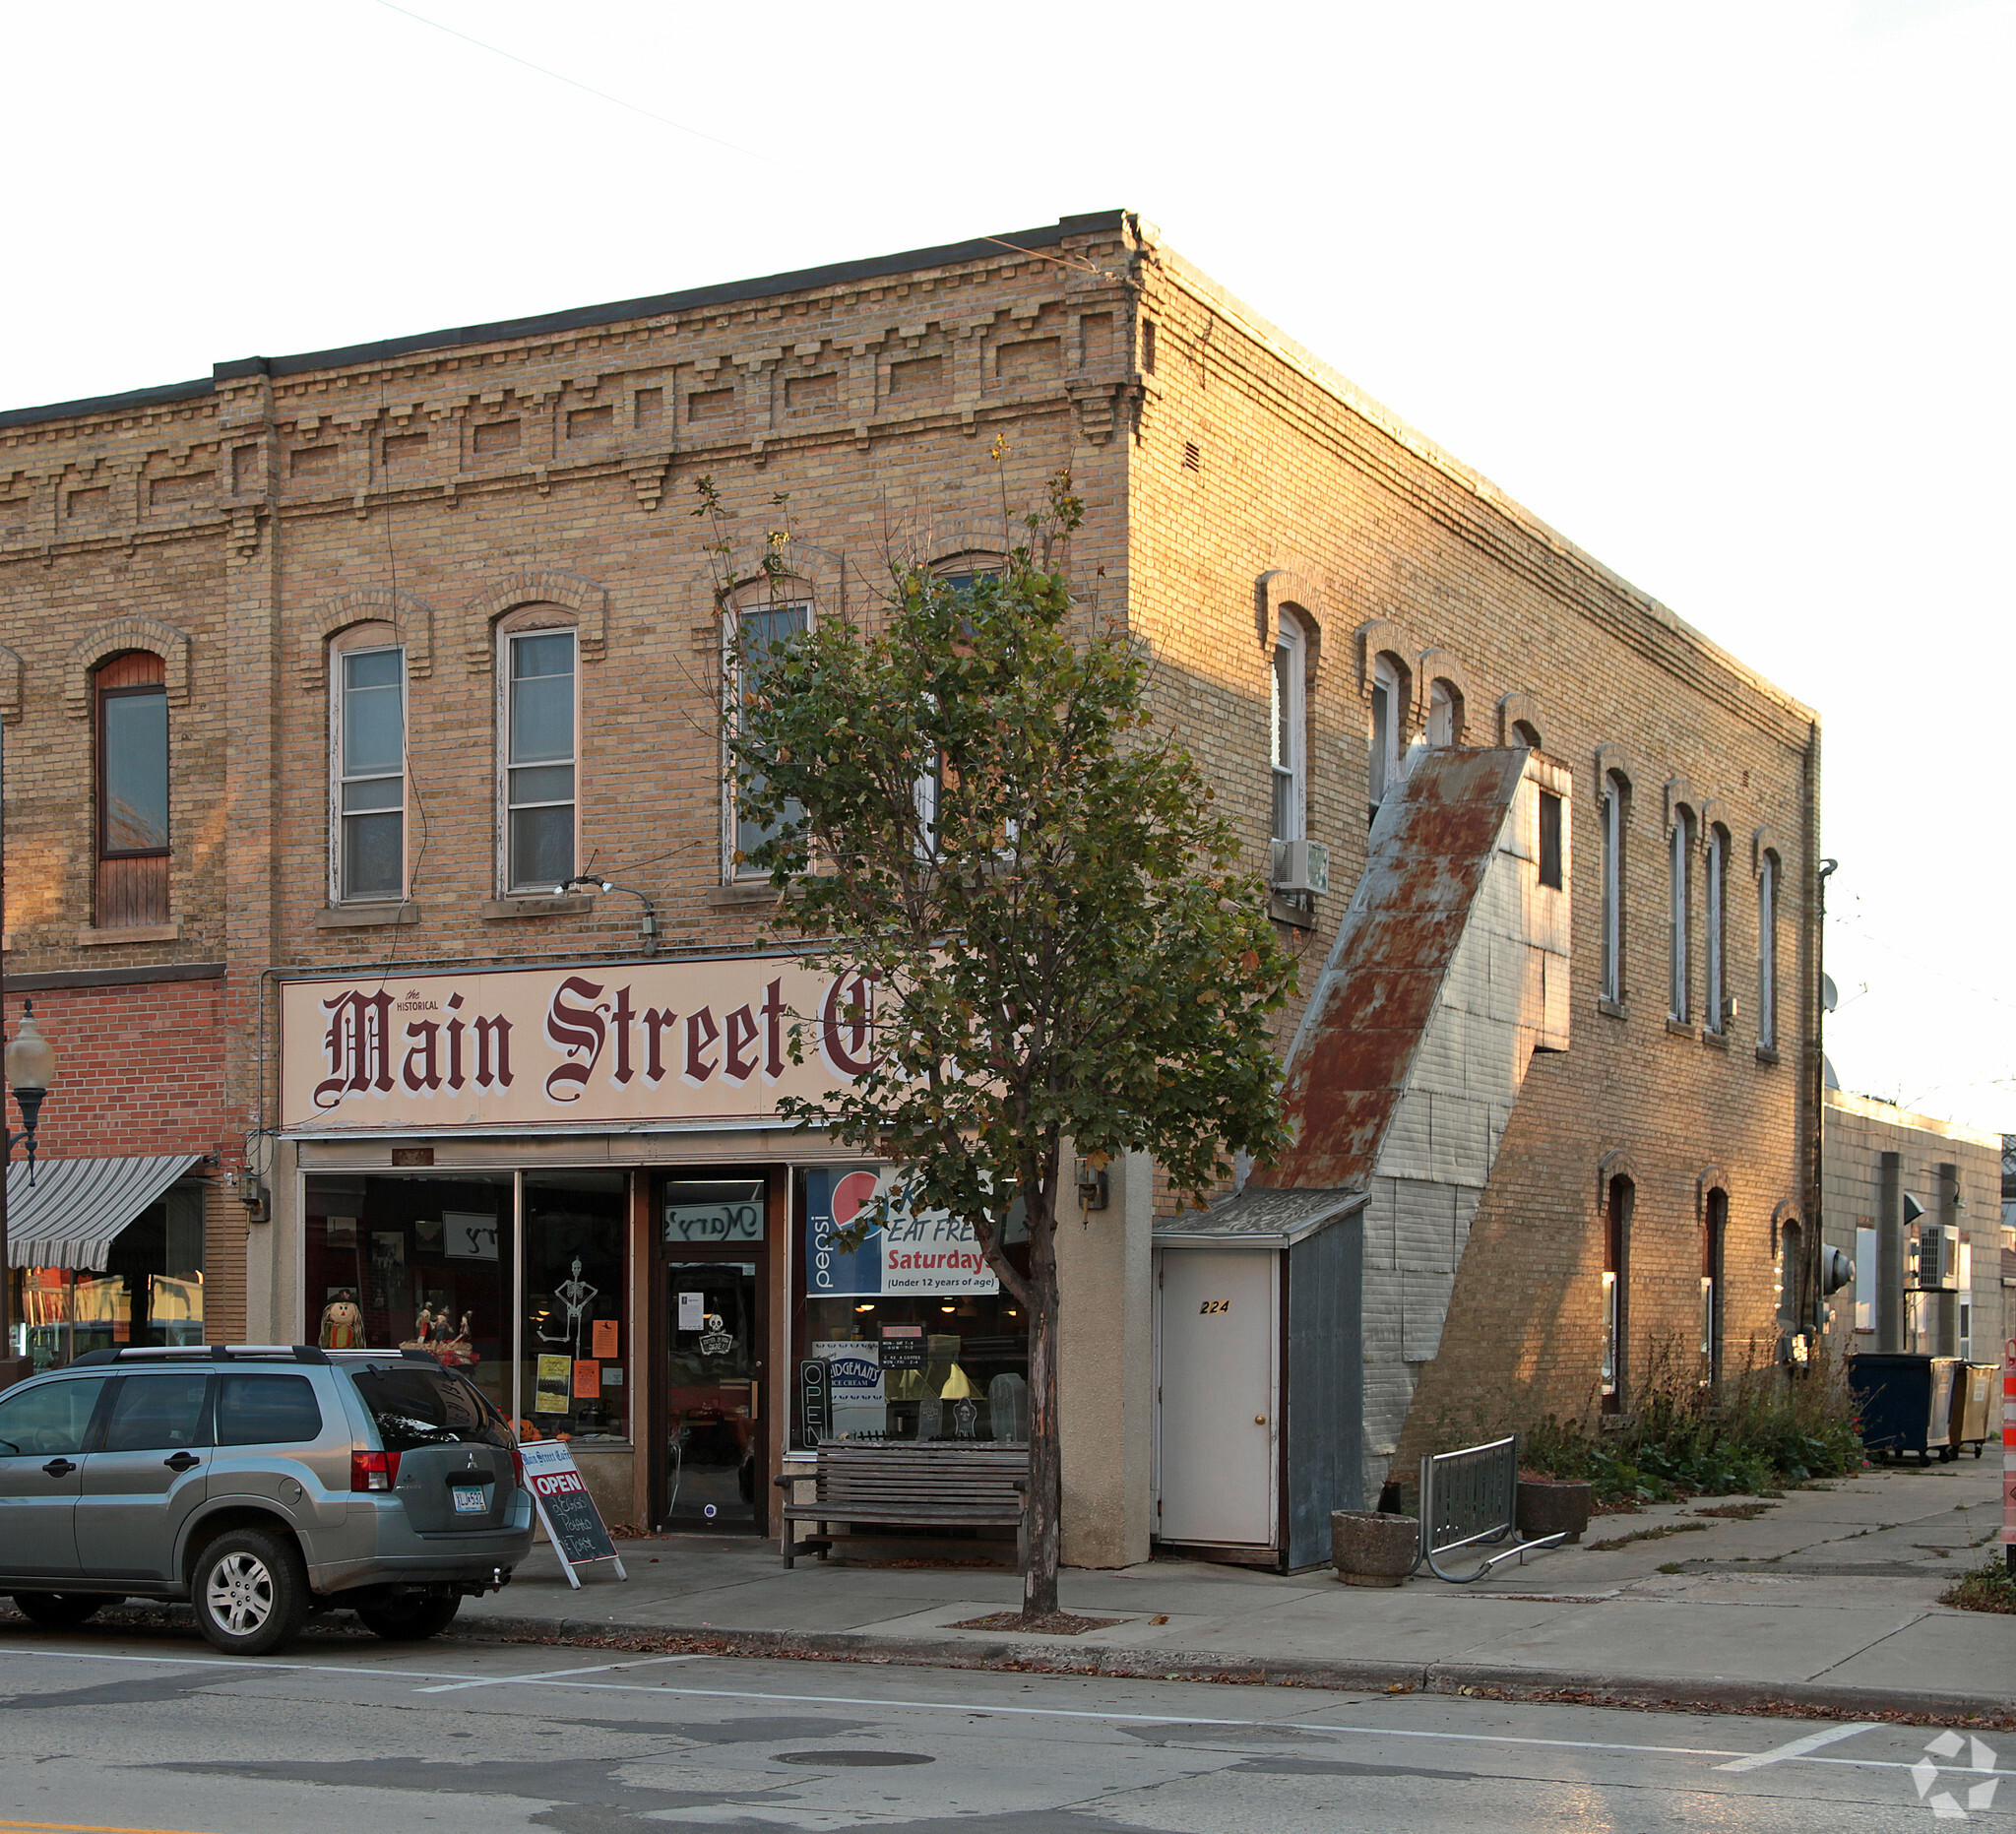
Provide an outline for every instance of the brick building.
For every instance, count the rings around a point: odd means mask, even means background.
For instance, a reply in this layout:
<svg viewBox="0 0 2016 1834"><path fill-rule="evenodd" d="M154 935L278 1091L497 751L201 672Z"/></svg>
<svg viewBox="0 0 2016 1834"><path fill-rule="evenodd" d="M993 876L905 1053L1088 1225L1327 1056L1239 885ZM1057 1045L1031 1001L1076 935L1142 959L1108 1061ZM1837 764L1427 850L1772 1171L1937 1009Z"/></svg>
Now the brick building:
<svg viewBox="0 0 2016 1834"><path fill-rule="evenodd" d="M1350 1007L1356 964L1393 965L1345 919L1380 849L1404 881L1448 752L1481 760L1471 890L1433 969L1446 992L1396 1044L1379 1123L1327 1211L1293 1166L1257 1169L1353 1295L1309 1325L1286 1259L1263 1270L1280 1333L1320 1331L1354 1385L1321 1401L1273 1388L1238 1455L1271 1487L1297 1421L1333 1448L1322 1505L1348 1503L1453 1421L1622 1402L1665 1357L1697 1359L1704 1376L1776 1347L1782 1265L1803 1330L1816 1246L1813 880L1820 756L1812 714L1500 494L1190 268L1136 217L1109 212L1020 234L672 295L318 353L225 363L201 382L0 416L0 699L11 679L9 972L75 998L100 981L147 1005L212 969L223 1144L214 1187L272 1203L212 1203L208 1253L251 1336L436 1342L536 1431L565 1429L615 1516L765 1527L768 1483L802 1437L791 1378L806 1357L832 1365L836 1431L1012 1437L1021 1328L984 1274L924 1293L820 1245L884 1172L776 1126L775 1029L790 1008L814 1015L829 1074L860 1044L764 936L767 889L738 881L717 727L724 619L780 610L718 601L690 504L697 475L719 480L744 575L785 492L794 535L784 619L866 609L893 550L956 576L997 563L1005 517L1067 467L1088 510L1068 559L1089 602L1153 647L1158 711L1201 757L1276 888L1275 918ZM1168 1534L1156 1518L1179 1464L1226 1426L1157 1414L1157 1268L1185 1250L1149 1166L1121 1165L1099 1227L1064 1232L1067 1557L1111 1564L1164 1538L1248 1559L1299 1558L1280 1508ZM139 868L94 838L92 786L121 669L166 703L167 837ZM1280 1254L1228 1210L1218 1253Z"/></svg>

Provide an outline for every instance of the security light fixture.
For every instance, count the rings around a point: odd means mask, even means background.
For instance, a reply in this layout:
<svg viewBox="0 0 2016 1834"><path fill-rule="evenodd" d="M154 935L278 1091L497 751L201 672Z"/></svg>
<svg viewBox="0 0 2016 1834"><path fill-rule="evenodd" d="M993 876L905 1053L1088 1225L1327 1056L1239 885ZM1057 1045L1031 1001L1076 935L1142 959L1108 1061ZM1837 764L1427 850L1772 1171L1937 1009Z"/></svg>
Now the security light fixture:
<svg viewBox="0 0 2016 1834"><path fill-rule="evenodd" d="M625 887L595 874L577 874L561 881L555 887L555 895L563 897L578 891L599 891L605 893L621 893L638 898L643 908L640 918L640 933L646 956L655 955L659 934L659 928L654 902L644 893L633 888Z"/></svg>

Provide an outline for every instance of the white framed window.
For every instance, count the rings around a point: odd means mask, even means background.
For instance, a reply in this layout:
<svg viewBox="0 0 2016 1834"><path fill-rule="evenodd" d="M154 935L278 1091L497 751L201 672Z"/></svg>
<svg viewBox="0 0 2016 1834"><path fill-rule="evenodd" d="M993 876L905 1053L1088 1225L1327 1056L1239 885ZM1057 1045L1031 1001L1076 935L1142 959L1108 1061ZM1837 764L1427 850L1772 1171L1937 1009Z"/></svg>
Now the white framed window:
<svg viewBox="0 0 2016 1834"><path fill-rule="evenodd" d="M540 628L506 633L502 639L500 777L503 885L506 892L551 892L577 871L578 747L577 646L573 629Z"/></svg>
<svg viewBox="0 0 2016 1834"><path fill-rule="evenodd" d="M1614 773L1605 775L1599 809L1602 836L1601 996L1613 1003L1621 1004L1624 998L1623 960L1623 899L1625 786Z"/></svg>
<svg viewBox="0 0 2016 1834"><path fill-rule="evenodd" d="M405 649L395 645L336 652L332 659L331 757L332 793L331 903L400 901L406 894L407 677Z"/></svg>
<svg viewBox="0 0 2016 1834"><path fill-rule="evenodd" d="M1878 1329L1878 1233L1876 1228L1858 1225L1856 1232L1854 1290L1854 1327L1857 1332L1873 1333Z"/></svg>
<svg viewBox="0 0 2016 1834"><path fill-rule="evenodd" d="M747 699L769 664L771 648L811 627L813 607L809 600L766 600L742 605L732 613L739 657L732 673L738 723ZM768 825L743 814L731 773L724 787L725 881L767 879L767 869L749 863L749 855L783 827L785 818ZM935 783L932 779L930 816L935 817ZM796 819L795 804L787 816ZM925 816L920 800L919 817Z"/></svg>
<svg viewBox="0 0 2016 1834"><path fill-rule="evenodd" d="M1374 814L1391 789L1396 788L1405 776L1406 694L1401 672L1389 655L1381 654L1374 659L1371 694L1371 736L1368 778L1368 802Z"/></svg>
<svg viewBox="0 0 2016 1834"><path fill-rule="evenodd" d="M1777 991L1778 855L1766 850L1760 861L1758 879L1758 994L1757 1043L1760 1048L1771 1049L1777 1046L1776 1016Z"/></svg>
<svg viewBox="0 0 2016 1834"><path fill-rule="evenodd" d="M1437 678L1430 683L1426 735L1426 743L1432 747L1449 747L1455 744L1462 727L1462 700L1459 691L1447 679Z"/></svg>
<svg viewBox="0 0 2016 1834"><path fill-rule="evenodd" d="M1720 826L1710 826L1704 857L1703 942L1705 979L1704 1023L1709 1031L1719 1034L1726 1032L1729 1001L1726 971L1726 884L1729 838Z"/></svg>
<svg viewBox="0 0 2016 1834"><path fill-rule="evenodd" d="M1694 818L1684 806L1675 809L1670 840L1670 1017L1678 1023L1688 1022L1691 1009L1691 875Z"/></svg>
<svg viewBox="0 0 2016 1834"><path fill-rule="evenodd" d="M1284 615L1273 652L1271 675L1270 737L1272 791L1272 835L1275 840L1292 841L1305 838L1306 808L1305 780L1305 639L1303 633Z"/></svg>

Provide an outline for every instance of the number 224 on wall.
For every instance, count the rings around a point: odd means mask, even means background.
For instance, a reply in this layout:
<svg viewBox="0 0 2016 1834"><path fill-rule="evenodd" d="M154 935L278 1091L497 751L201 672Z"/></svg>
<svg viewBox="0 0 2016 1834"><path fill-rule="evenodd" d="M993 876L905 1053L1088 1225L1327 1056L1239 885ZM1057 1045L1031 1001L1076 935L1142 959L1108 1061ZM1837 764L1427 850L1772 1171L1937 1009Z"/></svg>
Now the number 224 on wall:
<svg viewBox="0 0 2016 1834"><path fill-rule="evenodd" d="M1200 1314L1213 1314L1229 1312L1229 1299L1205 1299L1200 1306Z"/></svg>

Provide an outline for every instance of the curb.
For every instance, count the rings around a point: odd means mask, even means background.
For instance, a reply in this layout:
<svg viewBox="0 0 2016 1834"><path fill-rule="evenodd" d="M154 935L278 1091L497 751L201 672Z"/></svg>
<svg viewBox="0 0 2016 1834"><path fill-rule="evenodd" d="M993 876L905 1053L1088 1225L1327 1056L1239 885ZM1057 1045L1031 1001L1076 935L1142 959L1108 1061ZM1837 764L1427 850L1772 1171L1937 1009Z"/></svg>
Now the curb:
<svg viewBox="0 0 2016 1834"><path fill-rule="evenodd" d="M1853 1718L1945 1721L1982 1719L2016 1723L2016 1695L1883 1688L1814 1681L1772 1682L1590 1672L1540 1667L1356 1659L1252 1658L1221 1653L1077 1645L1055 1641L885 1636L865 1633L740 1630L723 1626L622 1623L498 1615L458 1619L445 1636L456 1641L536 1641L598 1647L661 1647L668 1643L719 1655L1314 1688L1354 1692L1470 1693L1511 1698L1573 1696L1579 1703L1726 1711L1782 1711Z"/></svg>

